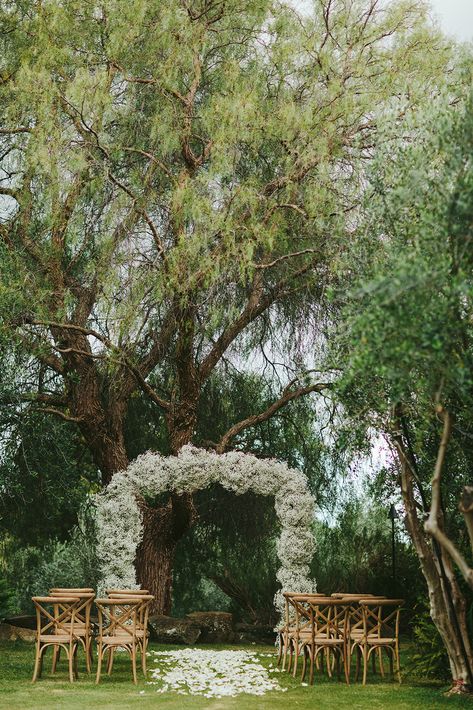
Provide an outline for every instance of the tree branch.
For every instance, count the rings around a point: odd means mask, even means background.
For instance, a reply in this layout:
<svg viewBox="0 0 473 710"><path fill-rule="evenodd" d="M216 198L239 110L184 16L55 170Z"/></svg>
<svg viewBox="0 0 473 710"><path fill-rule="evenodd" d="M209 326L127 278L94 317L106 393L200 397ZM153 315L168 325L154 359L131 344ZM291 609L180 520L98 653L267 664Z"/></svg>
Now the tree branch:
<svg viewBox="0 0 473 710"><path fill-rule="evenodd" d="M200 374L202 381L208 377L226 350L244 329L284 294L288 284L305 274L311 268L312 262L279 281L267 294L262 295L262 270L258 270L255 274L251 290L247 303L235 321L227 326L215 342L211 350L203 360L200 367Z"/></svg>
<svg viewBox="0 0 473 710"><path fill-rule="evenodd" d="M223 436L217 445L216 450L219 453L223 453L229 444L230 440L246 428L256 425L270 418L290 402L307 394L314 392L319 392L332 387L331 383L318 383L293 390L286 389L281 397L270 405L266 410L258 414L250 416L233 425Z"/></svg>
<svg viewBox="0 0 473 710"><path fill-rule="evenodd" d="M113 343L110 339L93 329L79 326L74 324L49 321L32 321L32 325L41 325L59 329L72 330L95 338L104 344L108 349L117 354L120 362L128 368L133 374L142 390L157 404L166 411L170 408L170 403L159 396L147 382L141 373L139 367L134 364L120 348ZM86 353L87 357L95 358L93 353Z"/></svg>
<svg viewBox="0 0 473 710"><path fill-rule="evenodd" d="M432 487L432 498L429 516L424 525L425 531L433 537L447 552L455 563L459 568L467 584L473 589L473 568L471 568L459 550L443 530L440 522L441 514L440 499L441 501L441 477L445 459L447 447L450 439L451 431L451 417L448 411L444 410L442 407L438 407L438 412L442 417L444 422L442 435L437 455L437 458L431 485Z"/></svg>

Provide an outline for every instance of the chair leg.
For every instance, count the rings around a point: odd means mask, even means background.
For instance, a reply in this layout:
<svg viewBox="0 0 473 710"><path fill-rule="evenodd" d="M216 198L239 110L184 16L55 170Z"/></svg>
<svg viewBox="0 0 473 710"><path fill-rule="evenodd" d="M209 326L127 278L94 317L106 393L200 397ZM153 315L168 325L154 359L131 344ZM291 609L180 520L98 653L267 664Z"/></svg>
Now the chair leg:
<svg viewBox="0 0 473 710"><path fill-rule="evenodd" d="M114 650L115 650L112 646L109 650L109 656L107 666L107 673L110 677L113 668L114 656Z"/></svg>
<svg viewBox="0 0 473 710"><path fill-rule="evenodd" d="M363 685L366 685L367 676L368 664L369 660L368 655L368 648L366 643L365 643L362 650L363 652L362 657L363 655Z"/></svg>
<svg viewBox="0 0 473 710"><path fill-rule="evenodd" d="M332 679L331 657L331 653L329 648L324 648L323 652L325 659L327 669L327 673L330 679L331 677Z"/></svg>
<svg viewBox="0 0 473 710"><path fill-rule="evenodd" d="M293 667L293 677L295 678L297 674L298 663L299 653L299 644L297 641L295 644L294 660Z"/></svg>
<svg viewBox="0 0 473 710"><path fill-rule="evenodd" d="M294 652L292 640L289 643L289 655L288 659L287 672L289 673L291 672L293 657L293 652Z"/></svg>
<svg viewBox="0 0 473 710"><path fill-rule="evenodd" d="M389 655L389 659L390 673L391 677L394 677L394 649L391 647L388 654Z"/></svg>
<svg viewBox="0 0 473 710"><path fill-rule="evenodd" d="M101 672L102 661L103 651L102 644L100 643L99 642L97 652L98 650L97 657L97 667L96 680L96 684L98 684L100 680Z"/></svg>
<svg viewBox="0 0 473 710"><path fill-rule="evenodd" d="M310 685L313 685L314 679L314 662L315 648L311 645L310 652L310 662L309 681Z"/></svg>
<svg viewBox="0 0 473 710"><path fill-rule="evenodd" d="M59 646L54 646L53 649L53 655L51 673L53 674L56 672L57 664L60 659L60 655L61 647Z"/></svg>
<svg viewBox="0 0 473 710"><path fill-rule="evenodd" d="M39 642L36 645L35 662L32 683L36 682L37 678L40 676L41 672L41 667L42 661L41 650Z"/></svg>
<svg viewBox="0 0 473 710"><path fill-rule="evenodd" d="M88 645L89 651L89 659L90 667L91 671L92 671L94 659L94 655L93 638L91 635L89 638L89 647Z"/></svg>
<svg viewBox="0 0 473 710"><path fill-rule="evenodd" d="M70 682L73 683L74 681L74 648L70 643L69 647L67 655L68 655L69 677Z"/></svg>
<svg viewBox="0 0 473 710"><path fill-rule="evenodd" d="M132 671L133 677L133 681L136 686L137 682L136 661L136 646L134 643L132 646L131 653Z"/></svg>
<svg viewBox="0 0 473 710"><path fill-rule="evenodd" d="M399 684L401 684L400 662L399 650L399 646L396 642L395 649L395 656L396 668L396 672L398 679Z"/></svg>
<svg viewBox="0 0 473 710"><path fill-rule="evenodd" d="M342 658L344 667L344 671L346 683L348 686L350 683L350 661L348 653L348 648L349 647L345 646L342 651Z"/></svg>
<svg viewBox="0 0 473 710"><path fill-rule="evenodd" d="M146 642L144 640L140 647L141 649L141 659L142 671L145 678L146 678L147 668L147 657L146 659L147 646Z"/></svg>
<svg viewBox="0 0 473 710"><path fill-rule="evenodd" d="M303 661L301 677L301 682L304 682L307 668L307 650L306 646L304 646Z"/></svg>
<svg viewBox="0 0 473 710"><path fill-rule="evenodd" d="M91 641L89 636L85 636L85 650L86 666L86 670L89 675L91 671L91 658L90 647Z"/></svg>

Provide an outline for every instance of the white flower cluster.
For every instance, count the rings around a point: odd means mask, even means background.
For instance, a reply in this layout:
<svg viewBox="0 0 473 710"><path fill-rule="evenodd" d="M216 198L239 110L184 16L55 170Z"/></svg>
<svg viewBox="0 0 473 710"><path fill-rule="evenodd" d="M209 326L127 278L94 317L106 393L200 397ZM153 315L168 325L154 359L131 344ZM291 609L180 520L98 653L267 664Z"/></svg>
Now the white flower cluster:
<svg viewBox="0 0 473 710"><path fill-rule="evenodd" d="M174 651L150 652L157 666L149 672L152 679L147 685L157 685L157 692L162 693L173 691L183 695L201 695L208 698L234 697L242 693L261 696L270 691L286 691L276 680L270 677L270 671L277 669L264 667L260 662L256 653L240 650L225 650L221 651L194 649L184 649Z"/></svg>
<svg viewBox="0 0 473 710"><path fill-rule="evenodd" d="M102 589L107 587L132 588L136 586L134 563L137 548L142 538L142 519L135 495L155 496L164 492L191 493L217 483L236 494L242 494L251 491L257 494L274 497L276 513L281 525L281 533L277 548L280 565L277 577L283 589L276 595L276 605L282 611L282 590L308 592L315 590L314 582L310 578L309 566L314 550L314 540L311 530L314 514L315 502L307 487L307 480L302 473L277 460L259 459L252 455L236 451L219 454L188 445L183 447L177 456L163 457L157 453L148 452L140 456L124 471L116 473L105 490L96 497L96 520L99 558L101 562Z"/></svg>

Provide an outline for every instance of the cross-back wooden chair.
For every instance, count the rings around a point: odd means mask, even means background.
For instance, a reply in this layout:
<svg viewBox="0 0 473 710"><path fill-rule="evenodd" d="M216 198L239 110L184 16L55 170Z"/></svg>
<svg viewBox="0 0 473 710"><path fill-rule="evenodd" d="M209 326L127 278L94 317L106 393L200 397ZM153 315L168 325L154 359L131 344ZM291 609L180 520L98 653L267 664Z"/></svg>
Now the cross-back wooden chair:
<svg viewBox="0 0 473 710"><path fill-rule="evenodd" d="M351 647L363 634L363 613L360 604L360 599L383 599L386 597L381 597L370 594L359 594L361 593L343 595L336 593L334 596L350 603L349 615L350 627L348 636L349 644L349 666L351 663L351 655L352 657ZM384 668L381 649L379 649L378 657L381 675L384 677ZM376 659L374 654L372 658L373 673L376 673Z"/></svg>
<svg viewBox="0 0 473 710"><path fill-rule="evenodd" d="M39 596L31 597L36 611L36 628L35 663L32 682L34 682L41 676L44 653L48 647L61 648L65 650L68 659L70 683L77 677L76 653L78 640L75 634L75 615L79 601L76 596Z"/></svg>
<svg viewBox="0 0 473 710"><path fill-rule="evenodd" d="M294 650L294 638L298 623L298 617L295 603L303 599L307 596L318 597L322 597L325 595L321 593L304 594L293 592L284 592L283 595L285 602L284 620L282 625L278 629L278 634L279 650L277 664L280 665L282 659L282 669L286 670L286 663L288 662L287 670L290 672L292 665L292 661Z"/></svg>
<svg viewBox="0 0 473 710"><path fill-rule="evenodd" d="M307 604L309 610L310 628L305 628L300 635L299 641L300 651L303 651L302 681L305 677L308 659L310 663L309 681L312 685L314 678L314 669L318 664L318 660L326 656L326 664L328 675L332 678L332 668L331 657L333 653L339 677L340 675L340 663L343 667L346 683L349 684L348 638L349 624L349 603L332 597L308 599Z"/></svg>
<svg viewBox="0 0 473 710"><path fill-rule="evenodd" d="M101 599L94 600L98 611L98 621L99 627L97 639L98 660L96 682L100 681L102 661L107 651L110 655L118 647L125 649L129 653L131 661L133 680L137 684L136 665L136 659L140 644L137 632L139 628L139 612L142 601L136 596ZM110 674L112 666L108 667Z"/></svg>
<svg viewBox="0 0 473 710"><path fill-rule="evenodd" d="M91 622L91 613L93 602L95 595L94 591L89 589L69 588L54 588L50 590L50 596L58 597L66 595L77 598L78 602L75 612L75 623L74 632L76 637L84 649L86 660L86 669L89 674L91 671L93 660L93 630ZM53 651L52 673L55 673L60 656L61 646L56 646ZM62 611L61 603L57 610Z"/></svg>
<svg viewBox="0 0 473 710"><path fill-rule="evenodd" d="M134 599L140 599L140 604L137 616L137 628L136 632L139 643L139 649L141 657L141 661L142 671L145 677L147 672L146 659L147 650L149 638L148 623L150 603L154 600L154 596L149 594L146 590L106 590L110 598L114 598L118 599L130 597ZM113 666L113 659L114 655L113 648L110 652L107 670L110 674ZM132 595L129 594L130 591L134 591Z"/></svg>
<svg viewBox="0 0 473 710"><path fill-rule="evenodd" d="M400 612L405 600L399 599L372 598L359 600L363 623L361 635L353 641L350 654L355 650L357 654L356 679L359 675L360 657L363 662L363 685L366 684L369 658L377 651L381 656L383 648L389 657L391 674L394 675L394 666L399 683L401 682L399 648L399 628Z"/></svg>

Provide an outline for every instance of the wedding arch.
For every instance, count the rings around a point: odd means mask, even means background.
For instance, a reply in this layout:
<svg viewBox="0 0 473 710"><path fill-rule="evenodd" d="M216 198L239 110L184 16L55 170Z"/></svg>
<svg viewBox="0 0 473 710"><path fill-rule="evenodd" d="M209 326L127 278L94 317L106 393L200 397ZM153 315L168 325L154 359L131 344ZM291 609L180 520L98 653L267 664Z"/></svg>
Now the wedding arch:
<svg viewBox="0 0 473 710"><path fill-rule="evenodd" d="M288 467L285 463L271 459L259 459L253 455L235 451L221 454L187 445L183 447L177 456L164 457L157 453L147 452L132 462L126 470L116 473L105 490L96 496L97 551L101 566L102 588L132 588L137 587L134 564L137 548L143 536L142 521L137 495L153 497L162 493L193 493L217 483L236 494L251 493L274 497L275 511L282 529L276 546L280 565L276 576L282 587L276 596L276 606L282 610L282 592L293 590L307 592L315 590L314 582L310 578L310 563L314 550L313 525L315 501L307 486L307 480L302 472Z"/></svg>

